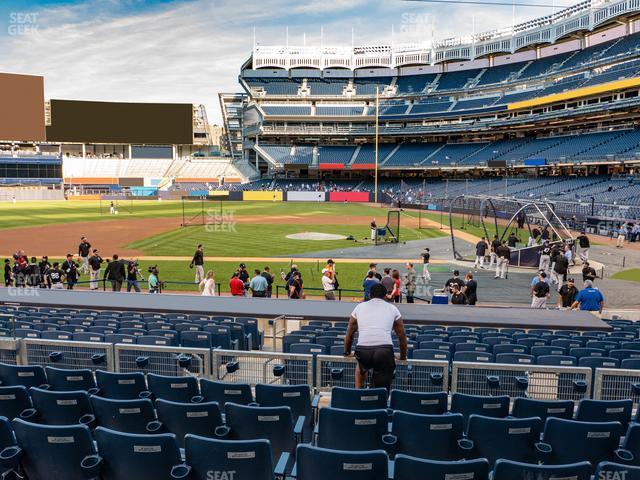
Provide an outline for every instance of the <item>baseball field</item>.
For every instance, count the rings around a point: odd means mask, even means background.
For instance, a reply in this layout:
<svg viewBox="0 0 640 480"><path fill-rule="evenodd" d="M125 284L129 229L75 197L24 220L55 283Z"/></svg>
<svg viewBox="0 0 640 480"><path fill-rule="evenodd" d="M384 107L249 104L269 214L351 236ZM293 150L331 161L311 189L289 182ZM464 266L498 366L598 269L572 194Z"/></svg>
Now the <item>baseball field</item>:
<svg viewBox="0 0 640 480"><path fill-rule="evenodd" d="M250 202L129 200L114 202L115 214L110 213L110 201L68 201L53 202L0 202L0 255L6 259L18 250L24 250L29 257L47 255L52 259L63 258L66 253L75 253L81 236L87 236L93 247L98 248L102 257L107 258L116 253L127 259L138 258L144 273L149 265L159 265L162 279L168 281L170 290L194 290L193 271L189 269L189 261L197 245L204 245L207 269L213 269L224 293L228 288L228 280L240 262L246 263L249 271L269 265L276 277L280 271L288 271L292 263L298 263L308 287L319 287L321 274L326 258L313 256L313 252L332 251L343 252L340 271L341 288L359 290L370 259L361 258L349 260L349 249L371 246L370 223L374 217L379 226L385 226L388 208L367 204L338 203ZM442 237L449 235L446 217L440 225L440 214L424 215L420 222L416 212L403 212L401 219L401 242ZM469 225L469 233L480 233L479 228ZM383 247L375 260L385 260ZM324 239L326 233L337 239Z"/></svg>

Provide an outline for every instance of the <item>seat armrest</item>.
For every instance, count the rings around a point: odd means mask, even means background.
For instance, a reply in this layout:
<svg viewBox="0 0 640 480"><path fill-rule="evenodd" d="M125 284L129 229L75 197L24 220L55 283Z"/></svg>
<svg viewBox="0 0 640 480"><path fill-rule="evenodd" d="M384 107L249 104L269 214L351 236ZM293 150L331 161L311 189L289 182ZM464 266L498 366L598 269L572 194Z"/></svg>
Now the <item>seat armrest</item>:
<svg viewBox="0 0 640 480"><path fill-rule="evenodd" d="M535 445L535 449L536 455L540 461L544 463L546 459L548 460L553 450L551 445L547 443L543 442L536 442Z"/></svg>
<svg viewBox="0 0 640 480"><path fill-rule="evenodd" d="M274 468L274 475L280 478L284 478L286 474L286 469L288 464L291 457L290 453L284 451L280 456L277 463Z"/></svg>
<svg viewBox="0 0 640 480"><path fill-rule="evenodd" d="M232 340L231 342L232 350L240 350L239 345L239 341L237 340Z"/></svg>
<svg viewBox="0 0 640 480"><path fill-rule="evenodd" d="M231 432L231 428L225 425L220 425L222 426L219 426L214 429L214 433L217 438L225 438L230 436Z"/></svg>
<svg viewBox="0 0 640 480"><path fill-rule="evenodd" d="M92 414L85 414L80 417L79 422L81 424L85 425L91 429L93 429L94 426L96 422L96 417Z"/></svg>
<svg viewBox="0 0 640 480"><path fill-rule="evenodd" d="M471 440L467 438L462 438L457 441L457 443L458 447L465 453L469 453L474 450L475 446L474 442Z"/></svg>
<svg viewBox="0 0 640 480"><path fill-rule="evenodd" d="M37 417L37 410L33 408L28 408L24 410L19 414L19 418L30 421L35 421L35 417Z"/></svg>
<svg viewBox="0 0 640 480"><path fill-rule="evenodd" d="M299 416L294 426L294 435L295 433L297 439L297 443L301 443L302 441L302 435L305 422L306 418L305 416Z"/></svg>
<svg viewBox="0 0 640 480"><path fill-rule="evenodd" d="M100 389L96 387L95 387L87 390L87 394L90 396L93 395L97 395L100 393Z"/></svg>
<svg viewBox="0 0 640 480"><path fill-rule="evenodd" d="M396 435L390 434L386 434L381 437L382 446L389 456L393 457L395 455L397 442L398 440Z"/></svg>
<svg viewBox="0 0 640 480"><path fill-rule="evenodd" d="M161 433L163 429L163 423L157 420L154 420L147 423L146 428L147 433L152 434Z"/></svg>
<svg viewBox="0 0 640 480"><path fill-rule="evenodd" d="M21 458L23 453L22 449L18 445L6 447L0 452L0 468L2 473L9 471L18 467Z"/></svg>
<svg viewBox="0 0 640 480"><path fill-rule="evenodd" d="M172 467L170 474L171 479L182 480L188 480L191 476L191 472L192 468L188 465L184 464L180 464Z"/></svg>
<svg viewBox="0 0 640 480"><path fill-rule="evenodd" d="M101 456L96 454L94 455L89 455L84 457L80 465L83 476L87 479L92 479L100 477L100 471L103 464L103 460Z"/></svg>
<svg viewBox="0 0 640 480"><path fill-rule="evenodd" d="M49 390L51 389L51 386L48 384L43 384L37 387L40 389L47 390Z"/></svg>
<svg viewBox="0 0 640 480"><path fill-rule="evenodd" d="M321 395L319 394L315 394L312 399L311 404L312 409L316 409L320 406L319 405L321 399Z"/></svg>
<svg viewBox="0 0 640 480"><path fill-rule="evenodd" d="M201 403L204 401L204 397L200 395L196 395L191 398L191 403Z"/></svg>
<svg viewBox="0 0 640 480"><path fill-rule="evenodd" d="M625 464L630 464L634 462L634 454L630 451L629 450L620 448L615 450L615 455L618 462Z"/></svg>
<svg viewBox="0 0 640 480"><path fill-rule="evenodd" d="M147 390L143 390L145 391L141 391L138 396L141 399L152 399L152 392Z"/></svg>
<svg viewBox="0 0 640 480"><path fill-rule="evenodd" d="M253 335L250 333L246 334L245 335L245 341L247 346L247 350L251 351L253 348Z"/></svg>

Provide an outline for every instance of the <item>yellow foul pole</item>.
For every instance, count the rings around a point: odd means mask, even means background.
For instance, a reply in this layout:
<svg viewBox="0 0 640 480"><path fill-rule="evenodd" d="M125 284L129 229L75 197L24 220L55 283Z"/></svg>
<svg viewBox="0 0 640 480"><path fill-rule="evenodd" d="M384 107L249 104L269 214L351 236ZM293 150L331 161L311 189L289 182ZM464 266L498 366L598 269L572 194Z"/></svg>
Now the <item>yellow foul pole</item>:
<svg viewBox="0 0 640 480"><path fill-rule="evenodd" d="M375 130L375 161L374 184L374 202L378 204L378 169L379 153L378 148L379 140L378 136L379 130L379 87L376 87L376 107Z"/></svg>

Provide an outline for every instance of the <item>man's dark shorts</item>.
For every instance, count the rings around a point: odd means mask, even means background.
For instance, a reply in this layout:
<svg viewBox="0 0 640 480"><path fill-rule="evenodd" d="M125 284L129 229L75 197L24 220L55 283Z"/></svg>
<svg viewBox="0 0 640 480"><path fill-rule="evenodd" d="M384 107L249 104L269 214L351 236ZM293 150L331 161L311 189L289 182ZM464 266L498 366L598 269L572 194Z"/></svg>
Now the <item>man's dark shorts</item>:
<svg viewBox="0 0 640 480"><path fill-rule="evenodd" d="M396 365L393 347L391 346L381 345L383 346L357 346L355 352L355 357L359 364L361 372L368 370L373 370L373 378L371 383L374 388L383 388L390 389Z"/></svg>

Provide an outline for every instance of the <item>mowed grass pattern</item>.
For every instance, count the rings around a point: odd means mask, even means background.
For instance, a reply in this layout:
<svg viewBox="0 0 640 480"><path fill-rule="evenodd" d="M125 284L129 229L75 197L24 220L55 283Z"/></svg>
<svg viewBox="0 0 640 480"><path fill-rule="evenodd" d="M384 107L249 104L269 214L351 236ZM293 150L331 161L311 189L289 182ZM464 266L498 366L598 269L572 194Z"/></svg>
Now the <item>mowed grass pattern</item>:
<svg viewBox="0 0 640 480"><path fill-rule="evenodd" d="M370 236L370 228L366 225L325 225L247 224L229 224L180 228L127 245L127 247L142 250L145 255L162 256L189 255L198 244L203 244L207 255L214 256L239 257L244 256L249 257L293 255L308 252L330 249L340 249L367 245L371 245L371 241L362 241ZM351 235L359 241L343 240L317 241L288 239L287 235L302 232L313 232L339 234L346 236ZM406 241L433 238L447 234L433 228L422 230L401 227L401 240Z"/></svg>
<svg viewBox="0 0 640 480"><path fill-rule="evenodd" d="M117 201L118 216L109 215L109 201L79 201L19 202L15 205L10 202L0 202L0 229L51 224L62 222L66 223L114 219L168 217L179 219L177 224L181 223L183 212L183 201L134 200L136 201ZM204 205L205 215L216 216L221 212L225 215L267 215L271 216L282 215L312 215L341 216L355 215L377 217L379 223L386 218L386 209L363 204L329 203L320 204L296 202L234 202L206 201ZM201 200L189 200L184 202L185 217L190 218L201 213L203 208Z"/></svg>

